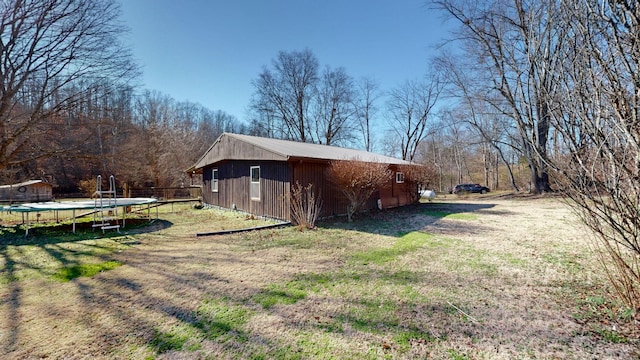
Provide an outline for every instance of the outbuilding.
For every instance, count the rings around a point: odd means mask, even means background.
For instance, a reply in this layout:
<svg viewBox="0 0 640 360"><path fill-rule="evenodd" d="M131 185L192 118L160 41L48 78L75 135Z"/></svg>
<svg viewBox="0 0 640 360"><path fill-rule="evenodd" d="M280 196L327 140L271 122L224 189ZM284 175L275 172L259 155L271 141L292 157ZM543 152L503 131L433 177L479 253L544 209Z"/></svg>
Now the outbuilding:
<svg viewBox="0 0 640 360"><path fill-rule="evenodd" d="M48 201L52 200L52 184L39 180L30 180L24 182L0 186L0 202L7 203L39 202Z"/></svg>
<svg viewBox="0 0 640 360"><path fill-rule="evenodd" d="M202 173L203 182L202 195L204 204L243 211L254 215L290 221L291 204L289 202L289 195L293 185L297 183L303 186L312 185L322 201L321 217L346 214L347 200L341 192L329 179L327 170L332 161L347 160L355 160L370 163L382 163L387 164L392 173L386 186L379 188L365 204L365 210L406 205L415 201L418 190L414 183L405 182L402 174L398 170L400 166L412 164L407 161L360 150L229 133L223 133L197 162L191 170Z"/></svg>

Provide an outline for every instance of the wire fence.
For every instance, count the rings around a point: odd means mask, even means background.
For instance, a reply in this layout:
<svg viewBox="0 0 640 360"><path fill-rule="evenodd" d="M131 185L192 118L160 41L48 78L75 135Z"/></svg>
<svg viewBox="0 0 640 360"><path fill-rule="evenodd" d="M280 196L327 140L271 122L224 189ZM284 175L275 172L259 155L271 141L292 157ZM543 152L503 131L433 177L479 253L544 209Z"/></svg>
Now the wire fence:
<svg viewBox="0 0 640 360"><path fill-rule="evenodd" d="M152 197L161 200L193 199L199 199L202 195L202 187L151 187L149 188L133 188L125 189L123 195L126 197Z"/></svg>

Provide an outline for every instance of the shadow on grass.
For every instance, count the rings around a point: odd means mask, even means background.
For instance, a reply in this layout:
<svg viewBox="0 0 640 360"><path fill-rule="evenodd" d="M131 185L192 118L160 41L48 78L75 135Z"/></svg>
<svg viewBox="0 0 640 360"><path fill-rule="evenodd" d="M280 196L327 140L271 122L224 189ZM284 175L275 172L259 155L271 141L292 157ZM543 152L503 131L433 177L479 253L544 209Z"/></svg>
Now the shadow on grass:
<svg viewBox="0 0 640 360"><path fill-rule="evenodd" d="M7 352L17 349L19 334L19 323L23 289L20 280L30 277L29 273L45 277L54 277L58 276L59 280L67 281L79 276L88 276L96 272L109 269L114 267L103 268L105 263L109 265L117 264L110 261L110 254L123 247L132 245L130 238L124 234L113 231L103 233L99 230L93 231L90 221L76 224L76 233L72 233L72 225L55 223L47 224L39 224L30 229L29 235L25 236L24 227L20 225L8 227L0 227L0 285L8 287L6 320L10 325L11 330L4 338L2 345ZM170 222L158 220L152 223L135 219L128 219L126 231L133 230L138 233L156 231L173 226ZM81 268L81 259L101 263L90 269ZM58 269L44 266L40 259L44 257L55 260L54 265ZM111 246L100 242L104 240L111 241ZM83 242L87 240L97 240L93 243Z"/></svg>
<svg viewBox="0 0 640 360"><path fill-rule="evenodd" d="M28 236L24 235L19 226L0 228L0 284L14 282L27 275L25 273L34 271L46 277L52 275L61 268L78 266L83 262L103 262L112 260L110 257L112 253L137 244L137 240L127 234L130 230L136 233L154 232L172 226L171 222L159 220L152 223L133 219L128 221L126 232L109 231L104 233L99 230L93 230L91 223L76 224L76 233L71 233L71 225L57 224L35 227ZM55 260L48 262L41 259Z"/></svg>
<svg viewBox="0 0 640 360"><path fill-rule="evenodd" d="M353 222L347 222L346 216L327 219L319 222L317 226L332 229L338 229L353 230L390 236L400 237L409 232L423 229L428 226L436 223L446 217L454 217L459 214L492 214L496 212L492 209L497 205L490 203L472 203L458 202L454 203L446 202L429 202L388 209L357 214ZM509 215L508 211L500 214ZM473 227L473 223L466 226Z"/></svg>
<svg viewBox="0 0 640 360"><path fill-rule="evenodd" d="M29 228L29 234L25 237L25 230L23 225L5 226L0 227L0 252L4 251L7 245L18 246L29 245L38 246L61 243L106 238L120 237L130 233L140 234L154 232L171 227L174 224L165 220L157 220L150 222L146 219L126 219L126 227L120 229L120 233L114 230L103 231L93 228L92 222L80 222L76 224L76 232L72 233L72 224L62 223L53 223L37 224Z"/></svg>

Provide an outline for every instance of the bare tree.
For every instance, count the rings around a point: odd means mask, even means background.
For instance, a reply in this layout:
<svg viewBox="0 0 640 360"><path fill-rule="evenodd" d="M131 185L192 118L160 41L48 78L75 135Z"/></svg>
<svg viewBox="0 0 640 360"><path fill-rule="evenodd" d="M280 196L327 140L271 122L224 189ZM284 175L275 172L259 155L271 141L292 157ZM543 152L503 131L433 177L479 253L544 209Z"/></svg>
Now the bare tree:
<svg viewBox="0 0 640 360"><path fill-rule="evenodd" d="M568 36L563 27L559 26L561 13L554 2L495 0L482 3L468 0L438 0L432 2L460 23L459 37L466 42L467 56L479 59L478 64L483 66L494 91L501 96L497 97L491 96L485 100L497 110L510 117L516 125L522 144L522 151L528 161L531 174L531 180L537 193L550 191L548 168L544 160L546 156L552 113L557 106L558 92L558 71L563 59L553 55L560 53Z"/></svg>
<svg viewBox="0 0 640 360"><path fill-rule="evenodd" d="M169 96L156 91L145 91L142 95L136 98L134 120L137 126L135 134L131 136L131 141L134 145L128 152L130 167L123 170L126 174L125 178L132 184L150 186L178 186L184 182L185 172L190 165L194 164L219 135L225 132L233 132L242 133L246 132L235 117L220 110L213 111L195 103L176 102Z"/></svg>
<svg viewBox="0 0 640 360"><path fill-rule="evenodd" d="M565 100L553 120L555 128L560 132L564 156L545 159L557 171L560 184L585 223L594 233L603 256L603 264L616 293L636 314L640 315L640 199L640 35L637 30L640 26L640 7L629 2L585 0L561 9L566 17L566 27L573 32L573 39L559 56L563 58L563 80Z"/></svg>
<svg viewBox="0 0 640 360"><path fill-rule="evenodd" d="M106 84L127 81L138 73L129 51L119 39L126 32L118 20L119 8L114 0L43 0L39 1L3 1L0 8L0 169L63 153L67 149L62 146L43 146L43 139L50 138L63 122L66 110L91 94L91 90Z"/></svg>
<svg viewBox="0 0 640 360"><path fill-rule="evenodd" d="M173 110L174 100L170 97L157 91L146 91L143 95L137 98L135 106L135 122L138 126L136 136L132 139L138 149L135 153L136 158L132 163L133 167L129 170L137 174L137 180L148 186L168 186L168 175L163 165L163 159L168 151L170 142L170 130L174 123L175 117Z"/></svg>
<svg viewBox="0 0 640 360"><path fill-rule="evenodd" d="M487 67L486 71L492 75L494 91L502 97L502 101L487 101L513 119L523 144L522 148L531 169L531 176L537 191L546 191L550 183L548 169L552 169L558 188L570 199L569 204L575 208L596 239L602 262L616 293L637 315L640 311L640 166L640 9L634 2L608 0L584 0L568 2L509 1L499 0L484 3L448 0L434 2L460 22L463 36L481 52L474 52ZM550 134L555 134L553 152L546 149Z"/></svg>
<svg viewBox="0 0 640 360"><path fill-rule="evenodd" d="M277 58L273 60L271 69L265 67L257 79L253 81L255 92L252 102L251 108L260 115L260 119L276 119L282 123L282 132L279 137L305 142L313 140L310 137L309 108L318 79L318 61L316 57L308 48L302 51L285 52L280 50Z"/></svg>
<svg viewBox="0 0 640 360"><path fill-rule="evenodd" d="M471 142L468 129L463 122L458 120L456 115L449 111L445 111L443 114L447 120L446 133L446 138L452 148L451 149L450 159L453 166L455 175L454 180L455 183L463 183L467 159L469 156L468 149Z"/></svg>
<svg viewBox="0 0 640 360"><path fill-rule="evenodd" d="M439 129L428 139L420 144L416 157L416 162L422 164L426 164L434 170L435 177L430 184L432 188L438 191L444 191L446 184L453 186L450 173L451 165L450 159L451 147L449 143L443 139L443 129Z"/></svg>
<svg viewBox="0 0 640 360"><path fill-rule="evenodd" d="M315 121L309 126L314 129L311 134L315 134L316 142L327 145L336 145L341 142L343 143L349 140L351 136L352 124L355 117L355 111L353 106L354 90L353 80L346 72L344 68L331 69L330 67L326 67L317 86L316 96L314 104Z"/></svg>
<svg viewBox="0 0 640 360"><path fill-rule="evenodd" d="M521 142L511 141L510 131L513 123L504 116L502 112L495 111L494 107L487 104L497 104L491 97L491 93L487 94L485 84L490 82L482 71L473 71L478 66L468 59L458 57L447 52L436 60L448 84L448 95L458 100L457 105L459 109L460 119L470 125L478 135L483 144L483 157L485 165L485 183L489 185L489 172L494 169L495 174L493 187L497 188L497 166L490 166L493 162L493 156L488 156L491 151L495 151L497 155L506 168L511 186L514 190L519 191L511 164L505 154L505 147L521 153Z"/></svg>
<svg viewBox="0 0 640 360"><path fill-rule="evenodd" d="M413 161L419 144L425 137L433 115L432 111L443 89L443 85L438 74L432 72L423 82L413 81L408 81L399 87L392 89L389 93L389 98L387 104L388 120L396 140L400 148L400 152L403 160Z"/></svg>
<svg viewBox="0 0 640 360"><path fill-rule="evenodd" d="M372 78L365 77L358 81L356 87L356 95L354 100L354 104L356 112L357 124L364 148L367 151L372 151L374 138L372 140L373 130L373 120L378 109L375 105L375 103L380 96L378 83Z"/></svg>
<svg viewBox="0 0 640 360"><path fill-rule="evenodd" d="M270 138L279 138L288 132L284 123L279 119L276 108L265 99L259 98L254 95L250 107L251 109L249 123L250 121L250 135L259 136Z"/></svg>

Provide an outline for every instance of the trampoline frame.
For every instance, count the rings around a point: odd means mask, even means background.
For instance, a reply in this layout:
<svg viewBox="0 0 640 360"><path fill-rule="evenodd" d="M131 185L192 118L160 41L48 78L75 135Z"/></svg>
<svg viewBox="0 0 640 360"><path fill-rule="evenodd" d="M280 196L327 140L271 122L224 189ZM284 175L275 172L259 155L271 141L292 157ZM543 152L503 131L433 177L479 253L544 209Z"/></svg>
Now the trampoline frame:
<svg viewBox="0 0 640 360"><path fill-rule="evenodd" d="M25 225L25 236L27 236L29 231L29 213L33 212L54 211L72 211L72 232L76 233L76 210L91 210L100 211L106 209L110 209L118 207L123 207L122 216L122 227L125 227L126 207L138 205L147 205L147 211L149 222L151 218L150 212L151 204L155 204L159 201L154 198L117 198L117 200L100 204L94 200L78 201L63 201L57 202L53 201L47 202L27 203L2 207L2 211L23 213L23 222ZM156 221L158 218L158 208L156 205Z"/></svg>

